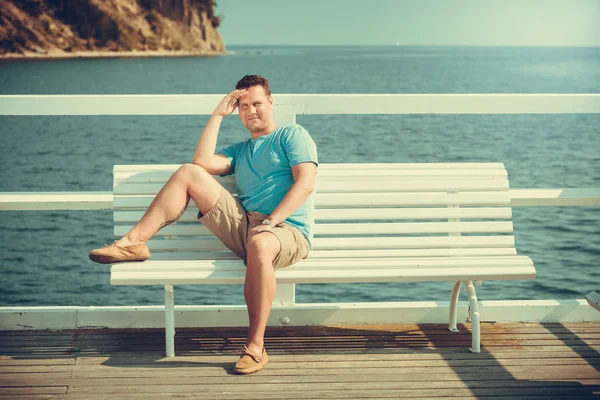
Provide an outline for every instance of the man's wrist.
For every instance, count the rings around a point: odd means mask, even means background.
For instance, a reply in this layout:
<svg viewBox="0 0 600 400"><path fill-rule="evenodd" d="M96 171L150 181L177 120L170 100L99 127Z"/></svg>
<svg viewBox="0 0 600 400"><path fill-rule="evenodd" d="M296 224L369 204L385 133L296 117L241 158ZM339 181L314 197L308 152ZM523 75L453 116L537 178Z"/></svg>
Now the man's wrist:
<svg viewBox="0 0 600 400"><path fill-rule="evenodd" d="M272 220L271 221L268 217L267 219L263 220L262 225L265 225L270 227L273 228L275 227L275 225Z"/></svg>

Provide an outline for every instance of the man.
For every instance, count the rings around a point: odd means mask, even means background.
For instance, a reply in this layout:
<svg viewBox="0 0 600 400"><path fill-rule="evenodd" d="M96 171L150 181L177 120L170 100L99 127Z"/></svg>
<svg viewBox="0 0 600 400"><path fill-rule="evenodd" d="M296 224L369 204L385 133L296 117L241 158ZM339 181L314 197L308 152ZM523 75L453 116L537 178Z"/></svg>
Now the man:
<svg viewBox="0 0 600 400"><path fill-rule="evenodd" d="M94 261L102 263L145 260L151 257L146 242L161 228L177 220L184 212L191 198L199 209L199 220L213 232L227 247L244 260L247 267L244 289L249 318L249 332L242 354L234 369L235 373L248 374L261 370L268 360L264 345L264 334L276 287L274 270L287 266L307 257L312 236L314 202L312 195L318 162L316 146L307 131L299 125L277 126L273 118L273 102L268 81L262 76L247 75L237 82L235 90L224 97L212 114L199 140L192 163L183 165L175 172L157 195L143 217L125 236L109 246L91 251L89 257ZM251 139L230 146L215 154L218 133L223 118L232 114L237 107L242 123L250 133ZM234 198L211 175L235 174L239 198Z"/></svg>

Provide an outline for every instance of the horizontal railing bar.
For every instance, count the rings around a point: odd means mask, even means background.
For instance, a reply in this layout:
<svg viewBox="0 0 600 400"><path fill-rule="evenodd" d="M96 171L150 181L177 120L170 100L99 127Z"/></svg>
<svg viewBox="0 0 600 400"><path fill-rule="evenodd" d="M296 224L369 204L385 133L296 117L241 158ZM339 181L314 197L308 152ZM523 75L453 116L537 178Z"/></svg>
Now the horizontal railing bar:
<svg viewBox="0 0 600 400"><path fill-rule="evenodd" d="M0 192L0 210L8 211L69 210L113 210L113 192L107 192L91 191L88 192Z"/></svg>
<svg viewBox="0 0 600 400"><path fill-rule="evenodd" d="M0 211L51 210L113 210L113 192L0 192ZM600 188L559 188L545 189L525 188L523 189L509 189L510 206L600 206Z"/></svg>
<svg viewBox="0 0 600 400"><path fill-rule="evenodd" d="M323 114L577 114L600 113L600 94L588 94L280 94L274 95L274 109L276 114L318 115ZM201 94L193 95L171 94L166 95L124 94L94 95L0 95L0 115L209 115L225 94Z"/></svg>

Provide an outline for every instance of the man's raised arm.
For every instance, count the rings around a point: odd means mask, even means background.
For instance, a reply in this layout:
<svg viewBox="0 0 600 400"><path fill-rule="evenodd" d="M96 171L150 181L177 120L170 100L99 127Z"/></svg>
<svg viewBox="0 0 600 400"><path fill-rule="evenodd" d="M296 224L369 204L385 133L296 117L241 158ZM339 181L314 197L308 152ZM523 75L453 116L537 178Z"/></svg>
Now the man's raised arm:
<svg viewBox="0 0 600 400"><path fill-rule="evenodd" d="M213 175L224 175L230 172L231 166L229 158L215 153L219 129L223 118L232 114L237 107L239 97L246 93L246 90L235 90L225 96L213 112L210 117L201 135L195 152L193 158L193 163L203 167L209 173Z"/></svg>

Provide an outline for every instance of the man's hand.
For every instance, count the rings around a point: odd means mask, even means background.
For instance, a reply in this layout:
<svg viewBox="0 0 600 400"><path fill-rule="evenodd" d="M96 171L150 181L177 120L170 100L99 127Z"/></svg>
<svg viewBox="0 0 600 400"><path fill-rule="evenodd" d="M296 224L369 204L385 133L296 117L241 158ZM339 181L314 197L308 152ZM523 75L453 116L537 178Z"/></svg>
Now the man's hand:
<svg viewBox="0 0 600 400"><path fill-rule="evenodd" d="M238 99L242 96L247 93L247 89L241 89L239 90L235 90L225 96L213 112L212 115L225 117L231 115L235 110L238 106Z"/></svg>
<svg viewBox="0 0 600 400"><path fill-rule="evenodd" d="M268 225L260 224L262 225L258 225L251 229L250 230L248 236L248 240L255 235L264 231L272 231L273 229Z"/></svg>

